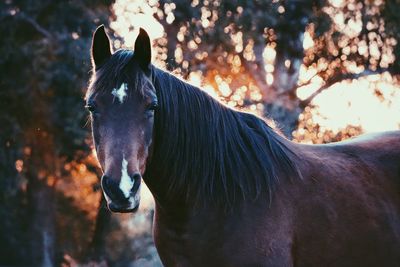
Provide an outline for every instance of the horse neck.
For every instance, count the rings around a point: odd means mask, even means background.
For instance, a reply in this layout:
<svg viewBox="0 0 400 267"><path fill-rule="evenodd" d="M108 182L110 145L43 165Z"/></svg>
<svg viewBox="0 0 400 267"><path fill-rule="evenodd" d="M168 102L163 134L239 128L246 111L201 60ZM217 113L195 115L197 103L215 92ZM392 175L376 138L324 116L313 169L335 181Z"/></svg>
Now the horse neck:
<svg viewBox="0 0 400 267"><path fill-rule="evenodd" d="M146 171L145 179L157 202L175 207L183 207L192 206L203 200L224 205L246 197L256 198L261 194L265 196L270 194L282 170L288 175L292 175L291 171L298 172L292 160L288 141L277 135L265 122L251 114L237 112L224 106L200 89L186 83L170 74L154 68L153 73L153 83L156 89L159 102L159 110L155 113L153 148L152 157Z"/></svg>
<svg viewBox="0 0 400 267"><path fill-rule="evenodd" d="M194 180L198 180L193 174L189 177L186 175L189 171L189 166L188 162L195 162L197 154L204 149L206 142L203 137L211 135L205 128L206 114L207 110L215 108L218 103L201 90L190 85L170 74L158 69L152 68L152 77L158 97L159 107L155 114L154 131L151 160L147 167L145 178L146 183L154 196L157 202L164 205L167 203L175 208L188 205L188 197L190 185L188 185L188 180L183 179L179 180L177 176L190 178ZM196 160L205 160L202 154ZM199 131L193 131L193 128L198 128ZM197 132L197 136L193 136L193 132Z"/></svg>

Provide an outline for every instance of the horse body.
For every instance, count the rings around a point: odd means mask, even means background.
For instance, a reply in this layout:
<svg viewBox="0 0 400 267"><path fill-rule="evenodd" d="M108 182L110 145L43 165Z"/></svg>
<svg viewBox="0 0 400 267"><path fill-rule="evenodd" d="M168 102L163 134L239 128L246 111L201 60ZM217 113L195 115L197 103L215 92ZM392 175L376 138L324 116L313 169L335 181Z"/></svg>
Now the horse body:
<svg viewBox="0 0 400 267"><path fill-rule="evenodd" d="M154 237L156 246L163 263L167 266L285 266L291 266L291 239L290 218L289 207L275 200L273 207L269 207L267 199L260 198L258 201L236 207L234 212L228 214L216 207L209 207L194 211L184 219L177 219L170 210L162 210L157 204L154 222Z"/></svg>
<svg viewBox="0 0 400 267"><path fill-rule="evenodd" d="M135 52L121 49L113 54L103 26L95 32L92 46L93 78L87 94L87 107L91 113L93 137L98 158L104 173L101 184L110 210L120 212L135 212L140 202L140 183L143 178L155 198L154 240L162 262L167 266L360 266L400 266L400 131L364 136L348 141L325 145L305 145L292 143L278 134L263 120L254 115L234 110L224 105L201 90L151 65L151 50L149 36L142 29L135 44Z"/></svg>
<svg viewBox="0 0 400 267"><path fill-rule="evenodd" d="M255 202L243 203L232 212L227 214L215 207L206 207L200 210L193 210L184 218L174 215L174 207L164 210L157 205L154 226L154 236L159 253L166 266L202 266L206 263L211 266L400 266L400 132L392 132L379 135L367 135L348 141L325 145L301 145L290 143L291 147L304 155L301 165L302 179L282 180L274 195L270 205L266 194Z"/></svg>

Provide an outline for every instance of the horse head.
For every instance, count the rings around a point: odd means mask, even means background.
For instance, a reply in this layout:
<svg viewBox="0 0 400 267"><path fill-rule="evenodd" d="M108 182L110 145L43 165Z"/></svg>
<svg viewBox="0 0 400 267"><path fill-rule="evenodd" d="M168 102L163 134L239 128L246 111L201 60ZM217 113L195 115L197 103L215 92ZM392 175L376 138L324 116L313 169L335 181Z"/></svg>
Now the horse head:
<svg viewBox="0 0 400 267"><path fill-rule="evenodd" d="M140 199L140 188L142 177L146 168L146 164L151 153L155 109L157 108L157 98L155 89L151 82L151 46L148 34L141 28L134 47L134 51L120 50L114 53L110 47L110 42L103 26L99 26L93 36L91 54L93 69L93 76L86 97L86 106L91 115L91 121L93 138L98 160L104 173L101 179L101 185L110 210L116 212L132 212L138 210Z"/></svg>

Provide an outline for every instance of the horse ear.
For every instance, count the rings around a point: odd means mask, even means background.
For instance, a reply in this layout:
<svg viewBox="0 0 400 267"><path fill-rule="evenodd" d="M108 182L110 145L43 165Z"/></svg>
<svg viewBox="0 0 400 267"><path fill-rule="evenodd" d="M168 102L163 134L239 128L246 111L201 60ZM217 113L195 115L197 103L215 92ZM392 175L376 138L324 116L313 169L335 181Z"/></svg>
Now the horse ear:
<svg viewBox="0 0 400 267"><path fill-rule="evenodd" d="M92 41L91 54L92 64L95 69L105 62L111 55L112 53L110 45L110 41L105 31L105 29L104 25L102 25L98 27L93 35Z"/></svg>
<svg viewBox="0 0 400 267"><path fill-rule="evenodd" d="M135 58L139 63L141 67L145 70L148 70L151 62L151 45L149 36L146 31L141 28L140 28L138 37L137 38L135 42L134 51Z"/></svg>

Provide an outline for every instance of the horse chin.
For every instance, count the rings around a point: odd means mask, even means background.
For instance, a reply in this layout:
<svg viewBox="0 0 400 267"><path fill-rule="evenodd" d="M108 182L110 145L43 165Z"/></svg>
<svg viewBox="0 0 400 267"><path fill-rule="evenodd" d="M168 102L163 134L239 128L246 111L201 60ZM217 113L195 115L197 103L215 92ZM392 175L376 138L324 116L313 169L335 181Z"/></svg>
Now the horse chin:
<svg viewBox="0 0 400 267"><path fill-rule="evenodd" d="M137 206L133 208L122 209L118 209L114 210L110 208L110 211L117 213L136 213L139 207L140 206Z"/></svg>
<svg viewBox="0 0 400 267"><path fill-rule="evenodd" d="M108 206L108 207L111 212L120 213L135 213L139 209L139 205L134 205L123 207L113 205L113 203L109 203Z"/></svg>
<svg viewBox="0 0 400 267"><path fill-rule="evenodd" d="M116 204L113 202L108 202L108 207L111 212L122 213L135 213L139 209L140 199L139 199L135 197L130 197L127 203L122 205L120 204Z"/></svg>

